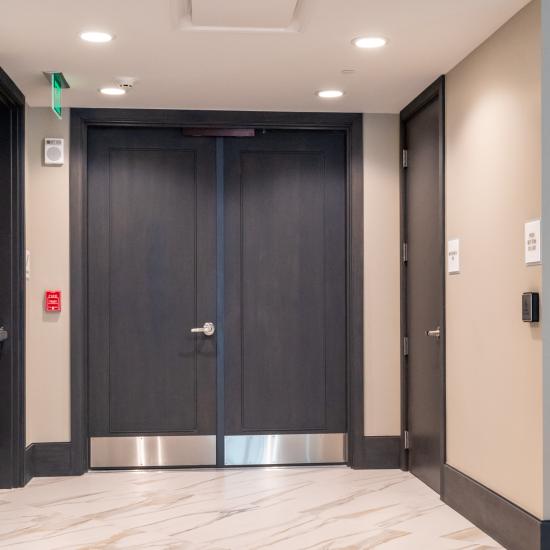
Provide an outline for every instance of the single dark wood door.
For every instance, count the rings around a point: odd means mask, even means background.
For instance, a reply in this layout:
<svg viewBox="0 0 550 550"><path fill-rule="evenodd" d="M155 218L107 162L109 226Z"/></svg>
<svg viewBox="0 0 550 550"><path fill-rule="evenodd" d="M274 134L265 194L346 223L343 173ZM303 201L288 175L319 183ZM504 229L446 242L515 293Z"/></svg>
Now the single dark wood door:
<svg viewBox="0 0 550 550"><path fill-rule="evenodd" d="M346 379L345 180L346 176L345 139L342 133L268 131L251 140L228 139L225 144L225 350L225 433L229 435L263 434L346 433Z"/></svg>
<svg viewBox="0 0 550 550"><path fill-rule="evenodd" d="M442 306L443 289L442 264L443 260L442 247L443 234L441 221L440 154L440 103L434 99L410 118L405 125L405 142L407 150L406 187L406 237L408 245L408 257L406 270L407 300L407 330L409 342L408 367L408 427L410 438L409 465L412 473L438 492L440 488L441 456L442 388L441 339L436 331L443 331Z"/></svg>
<svg viewBox="0 0 550 550"><path fill-rule="evenodd" d="M22 164L24 98L0 68L0 489L16 487L23 485L24 419L24 309L24 293L25 283L23 270L24 224L23 212L24 208ZM12 99L16 92L18 97L17 104Z"/></svg>
<svg viewBox="0 0 550 550"><path fill-rule="evenodd" d="M216 323L216 176L215 141L207 138L185 138L179 129L92 128L89 133L88 154L88 173L89 389L90 437L166 435L214 435L216 431L216 338L189 332L209 321Z"/></svg>
<svg viewBox="0 0 550 550"><path fill-rule="evenodd" d="M13 445L12 432L12 377L13 349L12 321L14 314L12 274L14 257L12 212L13 184L11 175L12 169L12 160L11 156L12 140L11 126L12 122L11 109L4 104L0 95L0 328L4 328L12 338L8 337L0 343L0 488L13 488L13 462L12 449Z"/></svg>

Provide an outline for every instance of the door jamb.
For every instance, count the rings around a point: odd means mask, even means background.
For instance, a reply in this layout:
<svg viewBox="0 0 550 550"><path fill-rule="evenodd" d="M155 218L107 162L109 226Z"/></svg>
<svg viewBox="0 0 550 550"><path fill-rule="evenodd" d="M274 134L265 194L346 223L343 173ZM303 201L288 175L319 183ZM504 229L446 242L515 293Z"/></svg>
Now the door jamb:
<svg viewBox="0 0 550 550"><path fill-rule="evenodd" d="M406 123L427 105L434 101L438 101L439 117L439 160L438 189L439 193L438 226L441 232L440 267L440 278L442 291L440 316L441 320L440 355L440 370L441 374L440 389L441 408L440 415L440 432L441 436L440 451L440 497L444 497L444 483L443 468L446 461L446 313L445 290L446 280L445 247L446 240L445 223L445 77L441 76L427 88L402 110L400 114L400 154L407 148L405 130ZM403 470L409 470L409 452L405 448L404 434L408 427L408 360L404 348L404 338L408 335L407 318L407 263L401 259L401 376L401 466ZM407 242L407 223L406 192L407 172L403 162L401 162L400 173L400 240L401 246Z"/></svg>
<svg viewBox="0 0 550 550"><path fill-rule="evenodd" d="M363 167L362 114L351 113L314 113L246 112L109 109L71 109L70 180L70 215L71 331L71 475L80 475L88 470L87 305L87 129L94 126L125 127L239 128L291 129L300 130L340 130L345 132L347 165L346 184L346 262L347 385L348 463L353 467L361 467L364 461L363 339Z"/></svg>
<svg viewBox="0 0 550 550"><path fill-rule="evenodd" d="M9 334L9 343L6 350L11 351L11 368L10 379L11 393L9 402L11 431L8 444L11 461L11 471L1 483L7 488L23 486L26 482L24 469L25 441L25 278L25 198L24 194L25 182L24 165L25 143L25 97L6 73L0 67L0 102L8 106L12 112L12 120L11 135L9 144L11 161L11 215L12 223L10 244L12 253L11 287L9 291L12 304L11 318L7 319Z"/></svg>

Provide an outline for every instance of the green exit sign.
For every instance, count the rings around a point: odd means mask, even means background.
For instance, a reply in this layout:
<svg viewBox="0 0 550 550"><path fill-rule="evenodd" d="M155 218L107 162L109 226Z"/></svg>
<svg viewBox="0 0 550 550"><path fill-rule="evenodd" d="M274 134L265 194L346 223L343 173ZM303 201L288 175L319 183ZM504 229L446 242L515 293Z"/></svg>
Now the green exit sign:
<svg viewBox="0 0 550 550"><path fill-rule="evenodd" d="M55 115L60 119L62 118L62 107L61 103L62 91L62 79L60 73L52 73L51 76L52 105L52 109Z"/></svg>
<svg viewBox="0 0 550 550"><path fill-rule="evenodd" d="M59 72L43 72L44 75L50 84L51 90L51 104L52 110L56 116L60 119L62 118L62 89L70 87L63 73Z"/></svg>

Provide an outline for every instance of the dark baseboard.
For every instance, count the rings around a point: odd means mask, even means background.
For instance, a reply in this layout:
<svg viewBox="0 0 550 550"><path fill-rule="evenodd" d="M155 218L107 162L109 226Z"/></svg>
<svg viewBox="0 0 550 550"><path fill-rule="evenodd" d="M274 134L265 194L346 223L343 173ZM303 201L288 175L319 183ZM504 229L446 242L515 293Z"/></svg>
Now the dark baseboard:
<svg viewBox="0 0 550 550"><path fill-rule="evenodd" d="M361 448L354 450L354 460L352 466L355 469L400 469L401 440L399 436L364 436L361 440Z"/></svg>
<svg viewBox="0 0 550 550"><path fill-rule="evenodd" d="M541 530L540 534L541 538L541 544L540 546L541 550L550 550L550 523L549 519L541 522Z"/></svg>
<svg viewBox="0 0 550 550"><path fill-rule="evenodd" d="M71 457L71 443L33 443L25 449L25 484L33 477L65 476L74 475Z"/></svg>
<svg viewBox="0 0 550 550"><path fill-rule="evenodd" d="M25 449L25 484L33 477L82 475L83 471L73 464L73 447L71 443L33 443ZM354 462L351 467L358 469L400 469L400 455L401 441L399 436L368 436L362 438L358 452L354 452Z"/></svg>
<svg viewBox="0 0 550 550"><path fill-rule="evenodd" d="M33 443L25 448L24 457L23 487L32 479L32 471Z"/></svg>
<svg viewBox="0 0 550 550"><path fill-rule="evenodd" d="M445 493L442 498L444 502L469 520L493 538L508 550L550 550L550 522L540 520L498 494L450 466L444 465L444 481Z"/></svg>

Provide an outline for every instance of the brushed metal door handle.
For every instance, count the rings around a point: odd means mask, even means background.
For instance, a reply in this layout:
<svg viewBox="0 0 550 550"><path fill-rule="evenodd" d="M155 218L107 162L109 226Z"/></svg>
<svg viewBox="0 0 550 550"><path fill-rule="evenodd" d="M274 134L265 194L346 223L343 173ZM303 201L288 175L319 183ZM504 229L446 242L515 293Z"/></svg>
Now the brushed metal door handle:
<svg viewBox="0 0 550 550"><path fill-rule="evenodd" d="M439 339L441 334L440 328L439 326L435 329L426 331L426 335L434 338Z"/></svg>
<svg viewBox="0 0 550 550"><path fill-rule="evenodd" d="M212 336L215 332L215 327L214 323L210 322L205 322L203 326L201 327L196 327L191 329L191 333L201 333L205 335L206 336Z"/></svg>

